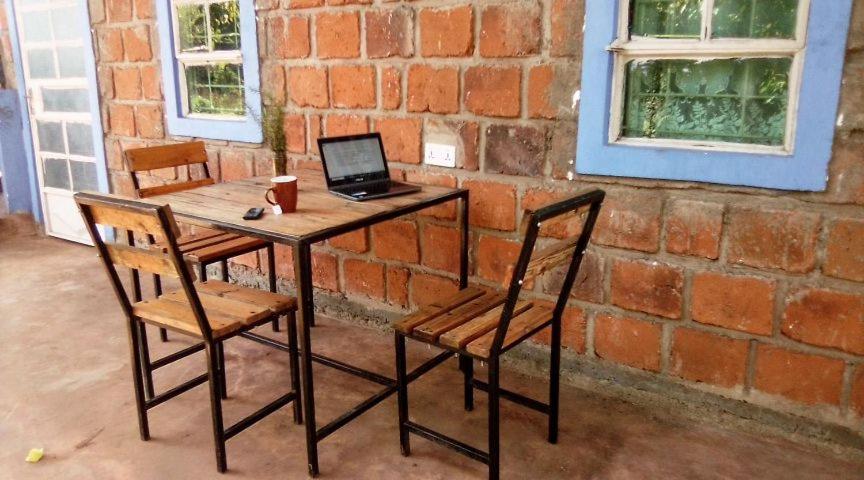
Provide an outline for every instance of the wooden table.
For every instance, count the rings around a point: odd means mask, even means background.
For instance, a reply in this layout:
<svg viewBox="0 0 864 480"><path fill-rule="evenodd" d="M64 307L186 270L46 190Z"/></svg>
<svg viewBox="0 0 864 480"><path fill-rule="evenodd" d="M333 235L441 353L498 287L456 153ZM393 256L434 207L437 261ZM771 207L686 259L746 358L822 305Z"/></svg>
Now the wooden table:
<svg viewBox="0 0 864 480"><path fill-rule="evenodd" d="M248 222L241 217L249 208L265 206L264 194L270 185L269 177L260 177L202 187L187 191L155 196L142 201L158 204L169 204L176 217L185 223L247 235L291 246L293 250L296 288L301 319L300 337L303 408L309 472L314 478L319 472L317 446L320 441L396 392L396 383L393 379L311 351L311 328L314 324L314 309L311 255L311 245L332 237L450 201L461 200L460 221L461 225L460 288L467 287L468 265L468 190L426 185L417 193L363 202L345 200L327 192L322 174L312 171L296 172L299 179L298 209L295 213L276 215L268 208L262 218ZM312 368L313 361L380 384L385 388L319 429L316 423ZM424 363L408 375L409 382L449 358L451 353L446 352ZM287 344L248 331L244 337L287 351ZM269 255L269 267L274 268L275 260Z"/></svg>

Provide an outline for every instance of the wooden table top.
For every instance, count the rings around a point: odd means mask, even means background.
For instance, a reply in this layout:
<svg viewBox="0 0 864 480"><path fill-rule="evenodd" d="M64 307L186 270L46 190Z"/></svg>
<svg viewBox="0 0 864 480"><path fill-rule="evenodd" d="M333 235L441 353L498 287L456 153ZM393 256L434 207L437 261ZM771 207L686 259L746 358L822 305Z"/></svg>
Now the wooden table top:
<svg viewBox="0 0 864 480"><path fill-rule="evenodd" d="M174 214L185 223L247 234L277 242L318 241L358 228L460 197L465 190L424 185L421 191L409 194L360 202L356 202L341 198L329 193L322 173L314 171L288 172L299 177L298 207L296 212L279 215L275 215L263 196L270 185L269 177L258 177L200 187L186 191L154 196L140 201L161 205L169 204ZM265 207L265 214L257 220L243 221L242 216L252 207Z"/></svg>

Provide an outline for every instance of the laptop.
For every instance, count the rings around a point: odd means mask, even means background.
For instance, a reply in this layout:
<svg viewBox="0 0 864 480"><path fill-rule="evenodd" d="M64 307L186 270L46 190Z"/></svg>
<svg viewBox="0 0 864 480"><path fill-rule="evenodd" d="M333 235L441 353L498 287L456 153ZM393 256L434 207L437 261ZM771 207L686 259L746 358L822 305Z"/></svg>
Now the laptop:
<svg viewBox="0 0 864 480"><path fill-rule="evenodd" d="M318 143L328 190L335 195L355 201L362 201L410 193L419 191L422 187L391 180L380 133L375 133L327 138L319 138Z"/></svg>

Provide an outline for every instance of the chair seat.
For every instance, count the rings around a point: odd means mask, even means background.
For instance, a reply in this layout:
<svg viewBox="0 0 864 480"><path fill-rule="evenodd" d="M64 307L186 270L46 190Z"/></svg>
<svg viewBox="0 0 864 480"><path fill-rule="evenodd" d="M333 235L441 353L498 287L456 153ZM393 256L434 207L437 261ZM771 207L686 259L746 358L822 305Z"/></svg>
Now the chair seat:
<svg viewBox="0 0 864 480"><path fill-rule="evenodd" d="M213 280L196 284L197 291L211 328L214 338L219 339L233 334L245 328L258 325L280 315L297 310L296 298ZM133 304L133 314L145 322L179 331L200 338L202 334L185 292L181 289L165 293L156 299L143 301Z"/></svg>
<svg viewBox="0 0 864 480"><path fill-rule="evenodd" d="M245 253L266 247L268 242L255 238L213 230L205 230L191 235L185 235L177 239L177 244L184 257L197 263L210 263L222 260ZM157 242L152 247L166 251L165 242Z"/></svg>
<svg viewBox="0 0 864 480"><path fill-rule="evenodd" d="M397 322L394 327L397 332L423 342L453 350L464 351L478 358L488 359L505 301L505 294L498 292L492 292L482 288L470 286L449 297L438 300ZM506 349L550 323L553 311L550 307L536 305L529 301L517 301L502 348Z"/></svg>

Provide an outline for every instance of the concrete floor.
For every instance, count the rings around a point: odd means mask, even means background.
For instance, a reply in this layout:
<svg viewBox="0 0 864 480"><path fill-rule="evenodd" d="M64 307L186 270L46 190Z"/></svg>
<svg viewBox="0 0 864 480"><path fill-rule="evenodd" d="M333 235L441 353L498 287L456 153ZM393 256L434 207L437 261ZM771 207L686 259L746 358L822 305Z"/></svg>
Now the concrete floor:
<svg viewBox="0 0 864 480"><path fill-rule="evenodd" d="M0 466L0 479L114 479L307 478L303 428L292 423L289 406L228 442L229 474L220 477L215 468L206 385L195 389L151 411L151 442L138 440L125 329L119 308L93 249L39 236L0 240ZM561 479L703 479L707 478L810 479L864 478L864 464L783 439L733 430L655 411L564 385L559 445L546 444L544 417L502 400L502 478ZM485 466L413 436L413 455L406 459L399 455L394 396L320 444L321 479L428 479L485 478ZM478 394L478 409L468 414L461 410L461 378L451 361L411 386L412 418L485 449L485 394ZM227 345L229 400L225 402L226 420L232 422L280 394L287 386L287 359L283 354L238 338ZM352 361L385 374L393 373L392 336L324 319L314 331L315 350ZM321 366L315 366L319 425L376 390L376 386ZM203 357L199 354L158 372L156 388L164 388L204 371ZM544 398L545 381L504 373L505 386ZM154 345L155 357L190 343L173 334L171 343ZM36 465L23 462L31 447L45 447L46 457ZM421 347L411 349L412 366L435 353Z"/></svg>

